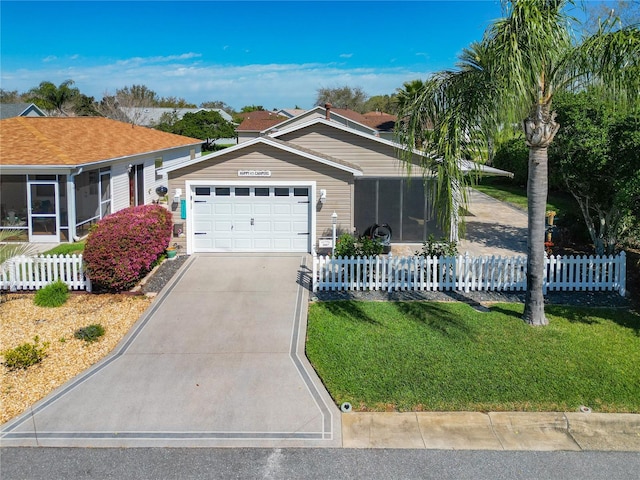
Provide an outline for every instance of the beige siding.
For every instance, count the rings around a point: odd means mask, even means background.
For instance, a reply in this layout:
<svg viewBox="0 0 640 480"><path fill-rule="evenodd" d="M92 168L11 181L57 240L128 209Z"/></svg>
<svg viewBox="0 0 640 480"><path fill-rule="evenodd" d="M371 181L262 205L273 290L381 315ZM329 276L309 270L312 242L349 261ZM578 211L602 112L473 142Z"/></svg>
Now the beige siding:
<svg viewBox="0 0 640 480"><path fill-rule="evenodd" d="M301 146L360 166L365 176L388 177L406 176L407 172L402 163L397 159L394 147L378 142L373 138L369 139L324 125L320 124L281 136L278 138ZM420 175L419 169L414 169L411 174Z"/></svg>
<svg viewBox="0 0 640 480"><path fill-rule="evenodd" d="M251 179L244 177L238 177L238 169L271 170L271 176L254 179L256 183L267 182L271 184L279 184L284 186L293 181L316 181L316 197L318 197L321 189L327 190L327 198L324 205L318 204L318 198L311 199L316 218L316 238L331 235L331 216L334 211L338 214L338 226L340 230L351 231L353 223L352 212L352 192L353 178L351 173L266 145L255 145L238 151L176 170L169 174L169 193L171 205L176 188L182 189L184 199L189 200L185 182L212 181L237 181L246 184L251 183ZM186 224L185 220L181 220L179 204L173 204L174 221ZM186 244L186 237L178 241Z"/></svg>

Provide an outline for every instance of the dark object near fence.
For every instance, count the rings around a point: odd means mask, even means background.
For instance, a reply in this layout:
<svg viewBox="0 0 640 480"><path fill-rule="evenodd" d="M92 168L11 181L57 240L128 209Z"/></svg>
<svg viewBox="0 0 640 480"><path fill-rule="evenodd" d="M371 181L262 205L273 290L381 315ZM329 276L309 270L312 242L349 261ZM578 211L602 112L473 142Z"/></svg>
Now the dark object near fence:
<svg viewBox="0 0 640 480"><path fill-rule="evenodd" d="M390 245L391 241L392 233L391 227L387 224L374 224L365 229L364 236L373 240L376 240L386 246Z"/></svg>

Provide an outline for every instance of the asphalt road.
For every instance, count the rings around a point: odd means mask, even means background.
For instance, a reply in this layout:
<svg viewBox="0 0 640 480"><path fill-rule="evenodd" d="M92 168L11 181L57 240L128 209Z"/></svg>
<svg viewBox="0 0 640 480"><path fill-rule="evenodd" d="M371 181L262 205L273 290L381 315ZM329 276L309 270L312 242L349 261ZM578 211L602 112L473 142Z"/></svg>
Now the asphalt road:
<svg viewBox="0 0 640 480"><path fill-rule="evenodd" d="M509 452L499 451L318 449L267 449L245 448L234 449L174 448L87 449L69 448L1 448L0 453L0 476L1 480L24 479L32 480L81 479L284 479L421 479L456 480L545 479L616 480L637 479L640 471L640 454L619 452Z"/></svg>

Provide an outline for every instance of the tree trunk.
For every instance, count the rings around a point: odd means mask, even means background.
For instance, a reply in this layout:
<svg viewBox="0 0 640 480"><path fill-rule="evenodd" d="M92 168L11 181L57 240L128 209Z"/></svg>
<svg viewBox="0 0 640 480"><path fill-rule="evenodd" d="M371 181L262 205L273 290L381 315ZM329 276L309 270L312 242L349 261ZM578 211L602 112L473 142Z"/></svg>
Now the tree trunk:
<svg viewBox="0 0 640 480"><path fill-rule="evenodd" d="M555 120L555 114L549 114L549 105L537 105L530 115L524 122L524 127L526 142L529 147L528 182L527 186L528 208L528 233L527 246L528 250L527 269L527 286L523 319L531 325L547 325L548 321L545 315L544 306L543 284L545 267L545 250L544 246L546 206L548 189L548 155L547 150L559 127Z"/></svg>

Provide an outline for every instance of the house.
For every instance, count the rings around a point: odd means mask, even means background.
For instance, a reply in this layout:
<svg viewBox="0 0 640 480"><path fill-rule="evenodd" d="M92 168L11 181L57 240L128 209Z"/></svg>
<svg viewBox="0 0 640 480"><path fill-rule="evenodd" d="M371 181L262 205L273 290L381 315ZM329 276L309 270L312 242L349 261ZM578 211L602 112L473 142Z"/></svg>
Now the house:
<svg viewBox="0 0 640 480"><path fill-rule="evenodd" d="M315 118L325 118L342 124L355 130L389 140L393 140L393 128L395 124L389 124L389 116L382 120L368 117L352 110L335 108L330 103L323 106L318 106L292 117L273 112L252 112L256 114L249 121L245 120L237 127L238 143L262 135L273 133L278 129L287 128L293 125L302 123Z"/></svg>
<svg viewBox="0 0 640 480"><path fill-rule="evenodd" d="M174 121L180 120L188 113L198 113L202 111L213 111L218 112L223 119L228 122L233 123L233 119L231 115L222 109L214 108L172 108L150 107L120 107L123 113L128 121L137 125L155 128L166 118L170 118ZM212 142L217 145L230 145L238 143L236 137L220 138Z"/></svg>
<svg viewBox="0 0 640 480"><path fill-rule="evenodd" d="M159 169L201 156L201 140L177 135L100 117L15 117L0 121L0 229L20 229L22 239L32 242L72 242L87 234L91 225L108 214L133 205L147 204L160 199L155 188L167 185L166 177L161 174Z"/></svg>
<svg viewBox="0 0 640 480"><path fill-rule="evenodd" d="M292 117L284 116L279 113L270 111L257 110L255 111L242 113L237 115L243 119L236 129L236 133L238 140L238 144L262 135L271 128L282 123L284 121Z"/></svg>
<svg viewBox="0 0 640 480"><path fill-rule="evenodd" d="M46 113L33 103L0 103L0 120L19 116L28 117L42 117L46 116Z"/></svg>
<svg viewBox="0 0 640 480"><path fill-rule="evenodd" d="M219 113L223 119L229 122L233 121L232 116L222 109L196 108L181 108L141 107L121 107L121 109L131 122L139 125L153 127L161 123L163 116L172 116L177 120L182 119L186 113L197 113L201 111L215 111Z"/></svg>
<svg viewBox="0 0 640 480"><path fill-rule="evenodd" d="M323 107L257 131L257 135L227 149L164 168L162 172L168 174L170 203L178 233L176 241L186 244L186 253L232 251L243 252L314 252L331 237L334 223L338 232L363 232L373 224L388 224L392 230L392 243L421 243L430 235L441 236L427 193L433 186L433 179L423 178L419 168L413 168L411 178L396 154L400 145L376 135L374 129ZM467 162L462 165L468 170L481 169L492 174L508 173ZM419 162L422 153L415 151L415 163Z"/></svg>

